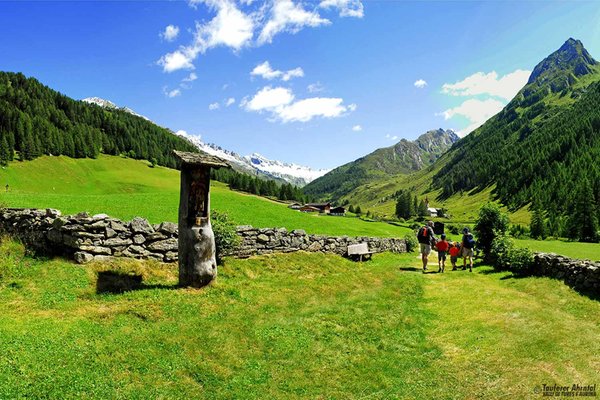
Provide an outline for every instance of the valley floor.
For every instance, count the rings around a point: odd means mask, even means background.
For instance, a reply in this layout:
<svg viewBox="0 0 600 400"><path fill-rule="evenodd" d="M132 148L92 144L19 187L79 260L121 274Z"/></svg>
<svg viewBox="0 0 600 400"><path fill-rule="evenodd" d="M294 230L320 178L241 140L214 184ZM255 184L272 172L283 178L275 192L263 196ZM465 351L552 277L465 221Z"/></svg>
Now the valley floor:
<svg viewBox="0 0 600 400"><path fill-rule="evenodd" d="M112 264L79 266L59 259L39 261L25 256L21 246L5 239L0 246L0 383L0 398L146 398L255 399L270 398L401 399L542 398L533 391L542 385L600 384L600 303L573 291L561 282L546 278L516 278L480 265L472 272L420 273L418 255L377 254L371 262L353 263L336 256L301 253L252 258L245 260L227 259L215 284L202 290L177 289L177 267L123 260ZM118 273L139 275L143 279L134 290L119 294L106 293L129 280Z"/></svg>

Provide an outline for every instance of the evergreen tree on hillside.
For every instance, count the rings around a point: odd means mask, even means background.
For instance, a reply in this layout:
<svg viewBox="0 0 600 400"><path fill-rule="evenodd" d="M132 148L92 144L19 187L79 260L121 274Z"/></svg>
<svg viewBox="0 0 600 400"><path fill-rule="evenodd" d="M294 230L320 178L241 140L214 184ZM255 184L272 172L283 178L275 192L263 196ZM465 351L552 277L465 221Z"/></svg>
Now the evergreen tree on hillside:
<svg viewBox="0 0 600 400"><path fill-rule="evenodd" d="M0 142L0 165L5 166L6 166L11 159L11 153L10 149L6 135L1 135Z"/></svg>
<svg viewBox="0 0 600 400"><path fill-rule="evenodd" d="M427 216L428 214L427 204L426 204L425 200L421 200L420 204L419 202L418 215L421 216Z"/></svg>
<svg viewBox="0 0 600 400"><path fill-rule="evenodd" d="M594 195L589 180L586 178L580 180L575 199L575 205L569 222L569 226L568 230L570 238L585 242L594 242L598 241L598 225L597 212Z"/></svg>
<svg viewBox="0 0 600 400"><path fill-rule="evenodd" d="M532 212L532 216L530 226L530 236L535 239L542 239L542 240L546 238L546 234L544 218L541 206L537 201L532 208L533 208Z"/></svg>

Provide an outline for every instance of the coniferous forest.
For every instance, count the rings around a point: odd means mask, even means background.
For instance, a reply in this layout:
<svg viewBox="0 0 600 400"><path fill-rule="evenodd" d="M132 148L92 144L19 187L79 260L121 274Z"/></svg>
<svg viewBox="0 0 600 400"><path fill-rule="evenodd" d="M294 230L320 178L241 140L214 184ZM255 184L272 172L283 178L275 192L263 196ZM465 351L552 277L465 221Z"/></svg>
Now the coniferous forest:
<svg viewBox="0 0 600 400"><path fill-rule="evenodd" d="M588 241L594 239L600 217L600 82L589 86L581 98L572 105L543 113L545 106L542 100L524 113L520 107L525 99L515 99L499 114L479 129L456 144L453 158L434 178L434 185L441 188L445 197L454 193L495 185L495 194L500 201L513 210L530 203L536 203L545 210L545 216L551 229L559 234ZM543 117L536 123L532 122L537 115Z"/></svg>
<svg viewBox="0 0 600 400"><path fill-rule="evenodd" d="M0 72L0 164L4 165L15 158L15 152L23 160L31 160L43 155L63 155L75 158L95 158L101 153L112 155L125 154L133 158L150 160L154 159L160 165L174 168L176 163L171 150L197 151L192 144L151 122L122 110L107 110L99 106L77 101L49 88L33 78L28 78L20 73Z"/></svg>

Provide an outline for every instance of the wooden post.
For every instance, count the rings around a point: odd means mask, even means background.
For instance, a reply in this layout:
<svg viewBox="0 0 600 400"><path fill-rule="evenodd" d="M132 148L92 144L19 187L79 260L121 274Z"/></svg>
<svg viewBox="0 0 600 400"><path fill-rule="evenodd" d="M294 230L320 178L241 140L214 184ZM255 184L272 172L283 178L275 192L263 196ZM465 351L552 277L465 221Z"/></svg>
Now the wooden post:
<svg viewBox="0 0 600 400"><path fill-rule="evenodd" d="M230 167L228 163L216 157L206 154L173 151L180 162L181 170L181 182L180 189L178 250L179 266L179 286L202 287L210 283L217 275L215 240L210 221L210 168Z"/></svg>

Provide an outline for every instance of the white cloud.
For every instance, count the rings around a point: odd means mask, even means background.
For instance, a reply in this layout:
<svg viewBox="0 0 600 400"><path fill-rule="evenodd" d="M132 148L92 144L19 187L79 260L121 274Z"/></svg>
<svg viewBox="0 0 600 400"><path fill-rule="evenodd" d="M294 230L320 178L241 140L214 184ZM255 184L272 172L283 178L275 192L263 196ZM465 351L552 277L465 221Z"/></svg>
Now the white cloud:
<svg viewBox="0 0 600 400"><path fill-rule="evenodd" d="M234 99L236 98L231 97L229 98L225 101L225 107L228 107L234 104L236 100Z"/></svg>
<svg viewBox="0 0 600 400"><path fill-rule="evenodd" d="M163 56L157 63L163 67L163 71L169 73L177 70L184 69L194 69L195 67L192 63L193 59L183 52L178 50Z"/></svg>
<svg viewBox="0 0 600 400"><path fill-rule="evenodd" d="M418 80L414 82L414 86L418 88L423 88L427 86L427 82L426 81L422 79L418 79Z"/></svg>
<svg viewBox="0 0 600 400"><path fill-rule="evenodd" d="M296 33L306 27L317 27L323 25L327 25L332 23L327 19L322 18L317 11L308 11L303 8L301 4L295 4L290 0L278 0L273 2L272 8L269 13L269 18L262 28L257 41L259 45L272 42L274 36L282 32Z"/></svg>
<svg viewBox="0 0 600 400"><path fill-rule="evenodd" d="M169 98L173 98L181 95L181 90L179 89L168 90L165 86L163 89L163 91L164 95Z"/></svg>
<svg viewBox="0 0 600 400"><path fill-rule="evenodd" d="M168 25L163 32L162 31L159 35L162 39L170 42L175 40L178 36L179 32L179 27L177 26L172 25Z"/></svg>
<svg viewBox="0 0 600 400"><path fill-rule="evenodd" d="M398 138L399 137L395 135L393 136L389 134L386 134L385 138L390 140L392 141L396 141Z"/></svg>
<svg viewBox="0 0 600 400"><path fill-rule="evenodd" d="M214 103L209 104L208 109L212 111L214 110L218 110L220 108L220 104L218 102L214 102Z"/></svg>
<svg viewBox="0 0 600 400"><path fill-rule="evenodd" d="M448 94L455 96L464 96L487 95L501 98L507 100L511 100L526 83L529 77L531 72L524 70L518 69L501 77L500 78L495 70L489 73L478 72L467 77L461 81L451 84L447 83L442 86L442 92Z"/></svg>
<svg viewBox="0 0 600 400"><path fill-rule="evenodd" d="M320 8L335 8L339 9L341 17L351 17L362 18L364 15L364 8L362 2L359 0L323 0L319 5Z"/></svg>
<svg viewBox="0 0 600 400"><path fill-rule="evenodd" d="M343 99L339 98L322 98L316 97L297 101L277 111L278 117L284 122L291 122L296 121L303 122L307 122L316 117L334 118L342 115L350 109L343 105Z"/></svg>
<svg viewBox="0 0 600 400"><path fill-rule="evenodd" d="M253 76L260 76L264 79L271 80L277 78L279 78L284 81L288 81L295 77L303 77L304 73L303 69L299 67L286 71L277 70L273 70L269 62L266 61L258 65L249 73Z"/></svg>
<svg viewBox="0 0 600 400"><path fill-rule="evenodd" d="M464 136L480 126L486 121L504 108L505 104L499 100L490 98L485 100L473 99L468 99L458 106L450 109L448 109L437 115L443 115L444 119L448 120L456 116L462 116L469 120L470 123L468 127L457 133L461 136Z"/></svg>
<svg viewBox="0 0 600 400"><path fill-rule="evenodd" d="M250 100L245 99L239 104L248 111L263 112L263 111L270 112L273 118L285 123L288 122L307 122L317 117L332 118L339 117L355 110L357 106L353 104L345 106L342 98L324 98L318 97L296 100L294 95L290 89L281 87L274 88L267 86L262 89L253 96Z"/></svg>
<svg viewBox="0 0 600 400"><path fill-rule="evenodd" d="M287 0L271 0L267 2L258 2L251 0L188 0L189 5L195 9L200 4L204 4L210 12L214 12L214 17L208 21L196 22L193 41L186 46L181 46L177 49L162 56L156 63L163 67L163 72L171 72L183 69L194 69L194 63L198 56L215 47L227 47L237 52L246 47L258 47L272 42L274 37L282 32L294 34L308 27L318 27L332 24L330 20L321 16L319 12L326 12L332 9L338 10L340 16L363 18L363 5L360 0L325 0L316 5L306 2ZM280 77L284 80L303 75L302 69L297 68ZM172 29L168 27L170 37L174 36L174 30L180 30L174 25Z"/></svg>
<svg viewBox="0 0 600 400"><path fill-rule="evenodd" d="M316 93L321 92L325 90L324 86L319 82L317 82L307 86L307 88L308 92L312 93Z"/></svg>
<svg viewBox="0 0 600 400"><path fill-rule="evenodd" d="M363 130L362 126L360 125L355 125L352 127L352 131L359 132Z"/></svg>
<svg viewBox="0 0 600 400"><path fill-rule="evenodd" d="M272 88L268 86L262 89L253 96L251 100L242 102L241 106L245 107L247 111L254 111L273 110L289 104L294 100L294 96L290 89L280 87Z"/></svg>
<svg viewBox="0 0 600 400"><path fill-rule="evenodd" d="M185 78L181 81L186 82L192 82L196 80L197 80L197 75L193 72L191 72L188 77Z"/></svg>
<svg viewBox="0 0 600 400"><path fill-rule="evenodd" d="M219 1L206 1L211 9L217 9L217 14L213 19L204 24L197 22L193 43L188 46L182 46L177 50L171 53L165 55L159 59L158 64L162 66L164 72L172 72L181 69L194 69L193 62L199 55L205 53L208 49L219 46L224 46L229 47L237 51L250 44L255 26L254 19L237 8L235 4L229 0L223 0Z"/></svg>

